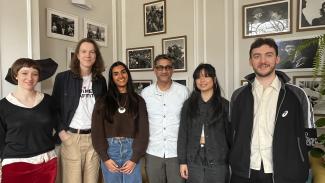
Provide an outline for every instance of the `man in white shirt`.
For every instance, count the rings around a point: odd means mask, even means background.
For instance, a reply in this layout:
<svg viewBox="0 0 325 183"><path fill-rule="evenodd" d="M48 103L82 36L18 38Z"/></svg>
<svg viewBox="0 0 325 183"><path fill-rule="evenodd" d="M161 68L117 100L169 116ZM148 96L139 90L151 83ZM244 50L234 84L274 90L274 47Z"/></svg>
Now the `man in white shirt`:
<svg viewBox="0 0 325 183"><path fill-rule="evenodd" d="M184 182L179 173L179 164L177 158L177 141L180 118L180 113L184 102L187 98L189 94L188 88L182 85L172 81L173 68L172 59L167 55L163 54L157 56L154 61L154 72L157 78L157 82L145 88L142 92L142 96L146 103L149 119L149 141L146 158L146 169L148 177L150 183L180 183Z"/></svg>

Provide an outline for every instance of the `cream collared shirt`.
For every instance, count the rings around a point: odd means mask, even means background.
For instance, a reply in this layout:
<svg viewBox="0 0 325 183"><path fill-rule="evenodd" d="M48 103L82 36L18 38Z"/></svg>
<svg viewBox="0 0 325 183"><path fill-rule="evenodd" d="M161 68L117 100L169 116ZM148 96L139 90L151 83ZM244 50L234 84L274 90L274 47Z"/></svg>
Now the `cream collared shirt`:
<svg viewBox="0 0 325 183"><path fill-rule="evenodd" d="M251 151L250 162L250 168L256 170L261 170L261 162L263 162L264 172L267 173L273 173L273 164L272 145L275 122L276 109L279 93L281 87L281 83L277 76L276 76L271 85L265 88L262 86L256 78L253 84L252 90L254 99L254 120L252 132Z"/></svg>

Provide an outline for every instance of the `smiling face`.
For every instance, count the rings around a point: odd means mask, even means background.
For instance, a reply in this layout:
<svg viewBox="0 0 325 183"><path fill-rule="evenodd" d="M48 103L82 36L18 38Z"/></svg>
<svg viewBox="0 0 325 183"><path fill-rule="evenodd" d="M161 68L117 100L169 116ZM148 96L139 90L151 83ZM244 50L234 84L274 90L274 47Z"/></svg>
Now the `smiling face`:
<svg viewBox="0 0 325 183"><path fill-rule="evenodd" d="M206 74L205 70L203 68L200 72L200 74L198 78L196 79L195 80L196 87L202 92L208 92L213 91L214 81L214 79Z"/></svg>
<svg viewBox="0 0 325 183"><path fill-rule="evenodd" d="M17 73L16 77L15 78L17 81L18 86L24 89L29 90L34 90L35 87L39 79L39 71L36 69L32 67L22 67Z"/></svg>
<svg viewBox="0 0 325 183"><path fill-rule="evenodd" d="M80 62L80 69L83 70L91 70L91 69L94 64L96 60L96 53L95 48L93 44L89 42L83 42L80 46L79 53L78 51L77 57Z"/></svg>
<svg viewBox="0 0 325 183"><path fill-rule="evenodd" d="M126 68L122 65L119 65L112 68L112 75L113 81L118 89L120 93L126 93L127 91L128 75Z"/></svg>
<svg viewBox="0 0 325 183"><path fill-rule="evenodd" d="M157 78L157 82L160 83L167 83L171 82L171 78L173 73L173 69L172 62L170 60L166 59L160 59L159 62L158 60L154 69L155 74Z"/></svg>
<svg viewBox="0 0 325 183"><path fill-rule="evenodd" d="M276 52L274 48L265 44L257 48L254 48L251 53L250 63L257 77L267 77L275 74L275 68L276 64L278 64L280 60L278 56L276 56Z"/></svg>

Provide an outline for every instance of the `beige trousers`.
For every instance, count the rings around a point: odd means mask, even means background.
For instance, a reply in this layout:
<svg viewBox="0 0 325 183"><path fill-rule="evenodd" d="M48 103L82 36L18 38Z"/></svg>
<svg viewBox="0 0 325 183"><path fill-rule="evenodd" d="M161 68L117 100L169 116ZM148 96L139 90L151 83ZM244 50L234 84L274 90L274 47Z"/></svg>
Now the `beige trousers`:
<svg viewBox="0 0 325 183"><path fill-rule="evenodd" d="M62 142L61 151L62 175L62 183L98 183L99 165L99 156L95 151L92 145L91 136L90 134L78 134L67 132L72 136L66 140Z"/></svg>

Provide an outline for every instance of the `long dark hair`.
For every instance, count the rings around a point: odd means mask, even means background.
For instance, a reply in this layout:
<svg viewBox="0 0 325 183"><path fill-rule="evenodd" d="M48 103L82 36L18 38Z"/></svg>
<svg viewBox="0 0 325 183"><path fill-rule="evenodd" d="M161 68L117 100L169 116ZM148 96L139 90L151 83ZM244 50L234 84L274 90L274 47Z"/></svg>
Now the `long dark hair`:
<svg viewBox="0 0 325 183"><path fill-rule="evenodd" d="M94 47L95 48L96 60L92 67L91 71L92 73L92 78L95 79L102 74L102 73L105 69L104 62L101 53L97 44L93 39L87 38L83 38L85 39L81 39L78 43L73 56L71 60L70 67L71 71L75 74L79 76L81 76L80 72L80 62L77 56L80 50L81 45L86 42L89 43L91 43Z"/></svg>
<svg viewBox="0 0 325 183"><path fill-rule="evenodd" d="M216 76L216 71L214 67L210 64L200 64L195 70L193 74L193 87L194 89L189 98L189 104L188 113L189 114L191 118L193 118L197 116L199 112L198 105L199 107L199 100L201 97L201 91L197 88L195 80L199 78L202 71L204 71L206 77L212 77L213 81L214 81L213 86L212 104L213 108L212 110L213 114L218 115L224 112L224 107L222 103L221 91L219 83Z"/></svg>
<svg viewBox="0 0 325 183"><path fill-rule="evenodd" d="M132 78L129 70L125 64L122 62L118 61L114 63L110 66L108 78L109 76L108 87L108 91L105 97L104 107L105 111L105 118L103 119L107 119L109 123L113 123L112 117L116 112L118 108L118 104L117 102L121 100L121 96L122 96L113 80L113 68L119 66L123 66L125 69L128 75L127 88L127 93L128 107L127 105L128 111L132 116L137 117L138 113L138 100L139 102L138 96L134 90L134 88L132 84Z"/></svg>

